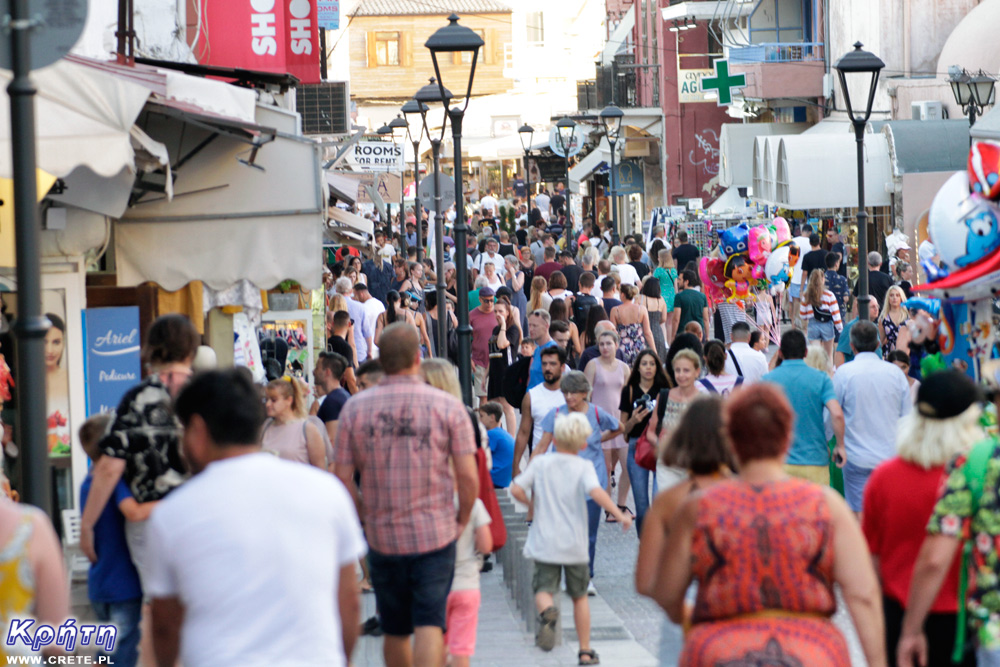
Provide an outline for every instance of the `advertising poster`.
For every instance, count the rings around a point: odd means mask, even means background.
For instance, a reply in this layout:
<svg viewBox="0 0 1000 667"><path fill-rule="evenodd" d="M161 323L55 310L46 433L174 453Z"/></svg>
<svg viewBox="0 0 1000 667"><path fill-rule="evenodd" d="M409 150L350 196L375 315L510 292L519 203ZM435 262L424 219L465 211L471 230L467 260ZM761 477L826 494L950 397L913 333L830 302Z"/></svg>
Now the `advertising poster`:
<svg viewBox="0 0 1000 667"><path fill-rule="evenodd" d="M138 306L86 309L83 314L83 329L85 345L86 409L88 416L116 409L122 397L128 389L138 384L141 379L141 369Z"/></svg>

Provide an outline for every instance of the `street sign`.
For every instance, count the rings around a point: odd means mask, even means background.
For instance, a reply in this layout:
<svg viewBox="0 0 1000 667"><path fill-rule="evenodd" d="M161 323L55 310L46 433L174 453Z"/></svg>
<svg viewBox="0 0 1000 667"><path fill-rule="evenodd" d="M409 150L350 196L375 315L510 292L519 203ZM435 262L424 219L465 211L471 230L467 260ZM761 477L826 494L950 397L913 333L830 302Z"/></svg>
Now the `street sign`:
<svg viewBox="0 0 1000 667"><path fill-rule="evenodd" d="M321 29L330 30L338 30L340 26L339 18L340 16L340 4L339 0L317 0L318 25Z"/></svg>
<svg viewBox="0 0 1000 667"><path fill-rule="evenodd" d="M717 106L727 106L732 104L732 89L746 87L746 76L743 74L729 75L729 62L725 59L719 59L714 62L715 76L702 78L701 83L703 91L718 90Z"/></svg>
<svg viewBox="0 0 1000 667"><path fill-rule="evenodd" d="M28 10L27 14L33 19L38 18L40 23L32 28L30 34L30 69L39 69L54 63L69 53L81 36L86 22L88 5L87 0L27 0ZM0 32L0 69L9 70L13 68L11 49L10 31L6 26Z"/></svg>
<svg viewBox="0 0 1000 667"><path fill-rule="evenodd" d="M434 174L432 173L420 181L420 199L423 206L430 211L435 211ZM455 184L453 179L444 174L439 172L439 183L441 190L441 205L442 209L447 210L451 205L455 203Z"/></svg>
<svg viewBox="0 0 1000 667"><path fill-rule="evenodd" d="M551 150L557 155L564 158L574 156L579 153L586 142L587 135L585 133L582 126L578 124L574 128L574 133L567 152L563 152L560 146L560 139L558 135L558 129L554 126L550 129L549 138L549 145Z"/></svg>
<svg viewBox="0 0 1000 667"><path fill-rule="evenodd" d="M394 144L390 142L361 140L355 144L352 151L352 162L365 171L391 171L400 172L404 170L403 146L399 144Z"/></svg>
<svg viewBox="0 0 1000 667"><path fill-rule="evenodd" d="M615 192L618 195L642 194L644 191L644 179L642 166L638 161L628 160L615 165L615 170L617 173Z"/></svg>

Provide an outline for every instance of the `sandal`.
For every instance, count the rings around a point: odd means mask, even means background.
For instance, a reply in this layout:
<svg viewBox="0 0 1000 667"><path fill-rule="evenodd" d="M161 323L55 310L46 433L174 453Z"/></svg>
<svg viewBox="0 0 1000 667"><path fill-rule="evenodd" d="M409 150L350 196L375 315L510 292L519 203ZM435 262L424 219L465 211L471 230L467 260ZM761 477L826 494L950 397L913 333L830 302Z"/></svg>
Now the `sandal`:
<svg viewBox="0 0 1000 667"><path fill-rule="evenodd" d="M624 514L631 516L633 518L635 518L635 515L627 506L623 505L618 505L619 510Z"/></svg>
<svg viewBox="0 0 1000 667"><path fill-rule="evenodd" d="M541 613L538 618L539 626L536 635L536 646L545 651L550 651L555 647L556 633L556 627L559 617L559 611L555 606L550 606Z"/></svg>
<svg viewBox="0 0 1000 667"><path fill-rule="evenodd" d="M606 511L606 523L617 523L617 519L610 513Z"/></svg>
<svg viewBox="0 0 1000 667"><path fill-rule="evenodd" d="M578 653L578 665L599 665L600 661L599 657L595 650L591 649L581 649Z"/></svg>

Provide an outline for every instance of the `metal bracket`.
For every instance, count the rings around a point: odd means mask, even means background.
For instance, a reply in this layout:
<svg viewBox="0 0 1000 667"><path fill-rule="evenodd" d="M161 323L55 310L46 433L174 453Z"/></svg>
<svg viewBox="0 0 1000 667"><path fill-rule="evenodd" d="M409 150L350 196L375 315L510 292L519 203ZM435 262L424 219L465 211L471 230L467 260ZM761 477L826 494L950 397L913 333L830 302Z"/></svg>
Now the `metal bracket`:
<svg viewBox="0 0 1000 667"><path fill-rule="evenodd" d="M10 14L5 14L0 23L0 28L5 34L15 30L28 30L45 25L44 17L37 13L33 18L13 20Z"/></svg>

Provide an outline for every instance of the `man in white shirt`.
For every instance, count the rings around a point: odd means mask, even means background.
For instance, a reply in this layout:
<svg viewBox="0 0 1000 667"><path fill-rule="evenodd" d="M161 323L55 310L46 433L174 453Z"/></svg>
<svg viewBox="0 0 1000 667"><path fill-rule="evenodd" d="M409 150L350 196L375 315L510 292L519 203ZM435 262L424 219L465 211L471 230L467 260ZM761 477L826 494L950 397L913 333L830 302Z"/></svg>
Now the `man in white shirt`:
<svg viewBox="0 0 1000 667"><path fill-rule="evenodd" d="M762 376L768 372L768 362L765 354L750 347L749 340L751 331L749 323L743 322L734 322L731 331L731 343L725 368L725 373L742 376L744 385L752 384L760 380Z"/></svg>
<svg viewBox="0 0 1000 667"><path fill-rule="evenodd" d="M152 598L153 645L157 664L207 664L252 666L320 664L341 667L348 664L359 630L360 595L354 566L367 551L353 503L345 487L331 474L300 463L285 461L260 451L259 432L264 419L263 408L249 372L240 368L199 374L178 396L174 409L184 428L183 452L195 475L163 500L153 512L148 528L150 576L144 592Z"/></svg>
<svg viewBox="0 0 1000 667"><path fill-rule="evenodd" d="M357 283L354 287L354 293L355 301L362 304L366 328L372 332L375 331L379 315L386 310L385 305L379 300L373 297L370 292L367 285L363 283ZM377 346L372 342L370 356L377 356Z"/></svg>
<svg viewBox="0 0 1000 667"><path fill-rule="evenodd" d="M651 236L646 245L646 253L650 252L653 244L656 240L660 240L668 251L672 249L672 245L666 237L665 228L663 225L658 224L653 227L651 234ZM657 261L656 257L650 257L650 261Z"/></svg>
<svg viewBox="0 0 1000 667"><path fill-rule="evenodd" d="M370 322L363 304L353 298L355 287L347 277L340 277L335 283L335 288L338 294L344 297L347 303L348 312L354 325L354 337L357 354L357 361L359 365L373 355L374 321Z"/></svg>
<svg viewBox="0 0 1000 667"><path fill-rule="evenodd" d="M791 240L799 247L798 260L794 266L788 293L791 302L792 324L802 330L802 323L799 313L799 306L801 294L805 291L806 285L802 284L803 280L802 261L805 255L812 250L809 237L812 233L811 225L803 224L800 229L800 235ZM804 276L807 283L808 276Z"/></svg>
<svg viewBox="0 0 1000 667"><path fill-rule="evenodd" d="M487 195L481 198L479 202L480 204L480 212L485 215L487 210L492 214L496 214L498 211L498 204L497 199L493 196L493 192L491 189Z"/></svg>
<svg viewBox="0 0 1000 667"><path fill-rule="evenodd" d="M635 268L628 264L627 255L623 247L618 246L613 249L611 254L612 270L616 270L621 278L622 285L629 285L638 286L640 282L638 274Z"/></svg>
<svg viewBox="0 0 1000 667"><path fill-rule="evenodd" d="M539 210L544 220L548 221L550 213L550 195L545 191L544 191L534 197L534 204Z"/></svg>
<svg viewBox="0 0 1000 667"><path fill-rule="evenodd" d="M505 267L505 260L499 253L499 242L494 238L490 238L486 241L485 248L485 252L481 253L470 266L474 269L474 278L483 272L483 265L488 262L494 264L497 270L497 274L501 276L504 275Z"/></svg>

